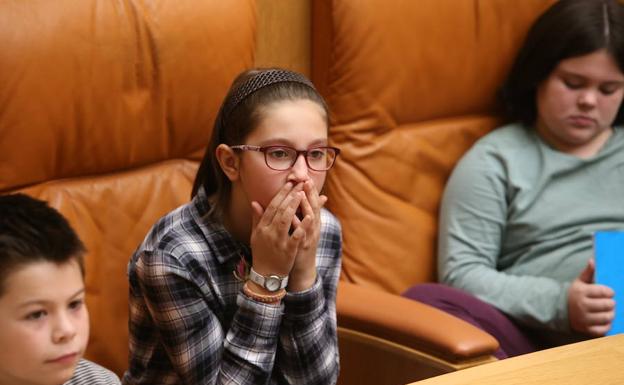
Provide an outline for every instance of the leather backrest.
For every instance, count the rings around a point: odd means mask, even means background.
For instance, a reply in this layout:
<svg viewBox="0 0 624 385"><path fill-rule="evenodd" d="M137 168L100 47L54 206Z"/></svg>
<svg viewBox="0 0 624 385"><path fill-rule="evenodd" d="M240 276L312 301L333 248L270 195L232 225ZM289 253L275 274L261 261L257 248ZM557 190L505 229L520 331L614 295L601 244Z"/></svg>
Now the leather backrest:
<svg viewBox="0 0 624 385"><path fill-rule="evenodd" d="M502 122L496 113L496 92L506 75L530 25L553 1L549 0L428 0L406 1L364 0L320 0L313 3L313 79L326 98L333 114L330 138L342 151L326 185L329 200L327 206L342 220L344 241L343 278L349 281L398 293L415 283L435 280L435 261L438 207L446 179L458 159L474 141Z"/></svg>
<svg viewBox="0 0 624 385"><path fill-rule="evenodd" d="M127 367L128 339L128 289L126 269L129 258L154 222L165 213L189 200L196 167L210 136L213 121L221 101L234 77L254 63L256 10L254 1L134 0L111 1L85 0L27 1L9 0L0 2L0 166L0 193L19 191L47 200L67 217L88 248L86 259L87 303L91 318L91 334L87 357L121 374Z"/></svg>

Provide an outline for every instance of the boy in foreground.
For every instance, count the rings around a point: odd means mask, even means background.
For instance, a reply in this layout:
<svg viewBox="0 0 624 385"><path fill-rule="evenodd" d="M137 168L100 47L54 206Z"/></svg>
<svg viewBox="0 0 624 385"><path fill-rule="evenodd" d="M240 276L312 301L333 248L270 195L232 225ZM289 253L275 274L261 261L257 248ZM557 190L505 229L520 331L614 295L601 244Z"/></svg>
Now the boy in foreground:
<svg viewBox="0 0 624 385"><path fill-rule="evenodd" d="M0 347L0 385L34 385L99 385L120 384L119 380L112 372L82 358L87 344L89 333L89 322L85 299L83 255L85 251L83 244L63 216L45 203L22 194L0 196Z"/></svg>

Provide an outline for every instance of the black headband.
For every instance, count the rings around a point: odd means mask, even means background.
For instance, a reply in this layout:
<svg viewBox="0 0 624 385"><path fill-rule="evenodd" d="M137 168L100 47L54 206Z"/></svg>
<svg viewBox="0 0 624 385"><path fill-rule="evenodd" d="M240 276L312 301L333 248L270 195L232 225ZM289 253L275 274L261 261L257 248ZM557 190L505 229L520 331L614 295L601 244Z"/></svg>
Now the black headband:
<svg viewBox="0 0 624 385"><path fill-rule="evenodd" d="M223 117L227 118L234 109L246 98L253 93L262 88L276 83L287 82L296 82L307 86L316 91L314 85L304 76L298 73L281 69L272 69L263 71L252 77L239 86L233 93L226 104L223 109Z"/></svg>

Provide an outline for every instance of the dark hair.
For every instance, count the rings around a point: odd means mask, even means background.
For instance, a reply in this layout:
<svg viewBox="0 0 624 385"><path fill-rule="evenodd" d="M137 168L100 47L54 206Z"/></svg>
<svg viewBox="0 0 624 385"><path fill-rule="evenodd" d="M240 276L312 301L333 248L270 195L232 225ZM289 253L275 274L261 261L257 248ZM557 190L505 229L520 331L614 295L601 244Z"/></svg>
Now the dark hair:
<svg viewBox="0 0 624 385"><path fill-rule="evenodd" d="M544 12L532 26L501 91L502 100L509 118L519 121L528 126L534 125L537 118L536 93L538 85L548 77L561 60L581 56L603 49L612 55L620 70L624 73L624 6L615 0L560 0ZM620 124L624 119L624 113L621 106L613 124Z"/></svg>
<svg viewBox="0 0 624 385"><path fill-rule="evenodd" d="M197 173L192 190L192 198L196 195L199 189L203 186L207 196L216 195L216 200L210 209L209 216L220 216L229 203L231 183L220 167L216 158L216 149L220 144L233 145L243 144L245 139L258 125L262 116L263 109L270 105L281 101L310 100L322 107L325 112L325 118L328 124L329 115L327 106L324 100L307 79L298 73L281 69L272 68L268 69L252 69L239 74L233 82L227 95L222 104L212 130L211 138ZM277 81L266 80L275 73L279 74ZM285 77L280 81L280 75Z"/></svg>
<svg viewBox="0 0 624 385"><path fill-rule="evenodd" d="M11 272L20 267L37 262L52 262L60 265L75 259L84 275L84 269L83 255L85 249L82 243L65 218L57 211L49 206L43 201L35 199L23 194L12 194L10 195L0 195L0 295L4 290L4 283Z"/></svg>

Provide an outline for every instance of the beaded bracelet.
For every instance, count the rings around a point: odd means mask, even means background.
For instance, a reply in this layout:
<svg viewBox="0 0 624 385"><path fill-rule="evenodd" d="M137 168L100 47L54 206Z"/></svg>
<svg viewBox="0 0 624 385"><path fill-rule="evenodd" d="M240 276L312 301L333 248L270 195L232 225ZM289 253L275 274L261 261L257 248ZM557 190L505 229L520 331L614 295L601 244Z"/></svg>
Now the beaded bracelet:
<svg viewBox="0 0 624 385"><path fill-rule="evenodd" d="M279 290L276 294L270 295L266 295L257 293L252 290L248 285L248 280L243 287L243 293L249 298L256 301L268 304L277 304L283 299L286 294L286 290L284 289Z"/></svg>

